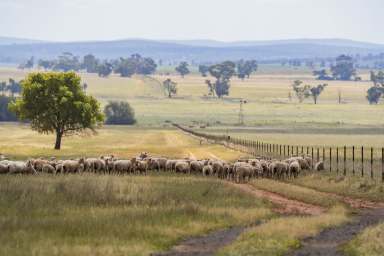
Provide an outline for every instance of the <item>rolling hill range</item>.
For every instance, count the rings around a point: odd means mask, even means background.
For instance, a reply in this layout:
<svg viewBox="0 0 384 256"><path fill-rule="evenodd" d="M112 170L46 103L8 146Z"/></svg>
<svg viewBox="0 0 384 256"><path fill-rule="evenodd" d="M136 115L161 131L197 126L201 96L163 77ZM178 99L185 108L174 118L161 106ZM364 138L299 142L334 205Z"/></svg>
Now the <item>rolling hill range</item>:
<svg viewBox="0 0 384 256"><path fill-rule="evenodd" d="M170 41L161 41L138 39L133 39L109 41L65 42L47 42L35 40L4 38L0 38L0 62L19 63L32 56L36 58L54 58L64 52L70 52L76 55L81 56L91 53L101 58L106 59L116 58L124 56L128 56L135 53L166 61L179 61L183 60L201 62L213 62L227 60L248 59L252 58L261 61L295 58L310 58L319 57L323 58L334 57L341 54L359 55L376 54L384 52L384 45L340 39L302 39L270 41L255 41L223 42L208 40Z"/></svg>

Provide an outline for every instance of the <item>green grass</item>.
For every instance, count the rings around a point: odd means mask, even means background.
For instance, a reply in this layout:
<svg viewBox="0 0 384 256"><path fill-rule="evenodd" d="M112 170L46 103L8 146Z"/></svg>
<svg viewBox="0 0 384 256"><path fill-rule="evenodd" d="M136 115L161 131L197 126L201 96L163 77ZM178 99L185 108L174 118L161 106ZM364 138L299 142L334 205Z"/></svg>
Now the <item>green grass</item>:
<svg viewBox="0 0 384 256"><path fill-rule="evenodd" d="M232 244L220 250L221 251L217 254L221 256L230 255L262 255L269 256L284 255L290 251L299 247L300 247L300 240L306 237L315 235L325 228L340 225L348 220L347 212L345 208L338 206L332 208L326 213L319 216L288 217L275 219L273 219L244 233Z"/></svg>
<svg viewBox="0 0 384 256"><path fill-rule="evenodd" d="M292 181L295 184L301 186L315 189L319 191L334 193L354 198L359 198L367 200L378 201L384 201L384 184L377 180L372 180L369 178L354 177L350 176L346 177L333 174L325 173L319 174L312 174L301 176L299 178Z"/></svg>
<svg viewBox="0 0 384 256"><path fill-rule="evenodd" d="M312 189L278 181L269 179L256 179L251 181L251 185L257 188L279 194L285 197L307 203L322 206L328 208L337 205L342 203L335 198L327 195L322 194Z"/></svg>
<svg viewBox="0 0 384 256"><path fill-rule="evenodd" d="M344 249L347 254L353 256L378 256L383 255L384 247L384 223L366 229L353 240L346 245Z"/></svg>
<svg viewBox="0 0 384 256"><path fill-rule="evenodd" d="M248 224L271 216L271 212L263 202L225 185L218 180L184 176L176 177L165 175L153 175L142 177L91 176L93 175L70 176L40 176L36 177L14 176L2 176L0 180L0 244L1 242L0 255L143 255L147 255L151 252L165 250L186 236L196 235L231 226Z"/></svg>

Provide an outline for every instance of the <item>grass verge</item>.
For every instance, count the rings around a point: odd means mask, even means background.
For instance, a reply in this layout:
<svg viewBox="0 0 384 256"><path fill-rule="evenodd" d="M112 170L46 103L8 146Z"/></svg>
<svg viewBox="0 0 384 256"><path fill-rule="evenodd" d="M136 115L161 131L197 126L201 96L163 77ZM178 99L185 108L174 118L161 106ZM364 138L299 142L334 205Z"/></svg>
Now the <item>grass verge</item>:
<svg viewBox="0 0 384 256"><path fill-rule="evenodd" d="M334 206L327 213L317 216L303 217L286 217L274 219L271 220L242 234L233 244L222 249L218 254L219 256L234 255L261 255L270 256L283 255L293 249L300 247L300 240L306 237L315 235L324 229L342 224L348 220L347 212L346 208L339 206Z"/></svg>
<svg viewBox="0 0 384 256"><path fill-rule="evenodd" d="M355 256L378 256L383 255L384 249L384 223L366 229L353 240L345 246L345 251L348 255Z"/></svg>
<svg viewBox="0 0 384 256"><path fill-rule="evenodd" d="M372 180L369 178L353 177L349 176L345 177L327 173L320 174L310 174L302 176L292 181L294 184L306 187L315 189L321 191L332 193L355 198L359 198L372 201L383 202L384 200L384 184L377 180Z"/></svg>
<svg viewBox="0 0 384 256"><path fill-rule="evenodd" d="M0 255L147 255L152 252L165 250L183 238L234 225L248 224L273 215L265 203L223 184L219 180L194 177L159 175L151 175L143 177L120 177L84 175L80 176L42 176L34 177L10 176L0 176L0 244L1 242Z"/></svg>

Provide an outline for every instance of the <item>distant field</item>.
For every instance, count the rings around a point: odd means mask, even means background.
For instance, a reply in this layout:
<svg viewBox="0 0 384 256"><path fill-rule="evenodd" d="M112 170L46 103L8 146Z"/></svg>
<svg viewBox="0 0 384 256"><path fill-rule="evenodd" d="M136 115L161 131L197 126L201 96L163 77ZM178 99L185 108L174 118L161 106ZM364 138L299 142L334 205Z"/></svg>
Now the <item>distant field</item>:
<svg viewBox="0 0 384 256"><path fill-rule="evenodd" d="M370 106L365 98L367 89L373 84L368 81L357 82L349 81L345 82L329 81L329 85L320 97L318 105L314 105L311 99L300 105L294 98L289 102L288 95L291 91L290 84L297 79L301 79L305 82L315 85L323 81L316 81L308 70L304 69L294 70L287 69L276 74L281 68L260 67L260 71L247 80L233 79L229 97L222 100L204 97L207 93L207 87L204 82L206 78L196 75L188 75L183 80L180 76L171 75L170 77L178 83L178 95L173 99L168 99L162 90L161 81L165 80L168 76L155 75L153 78L138 76L130 78L122 78L115 75L108 78L100 78L94 74L81 74L83 81L89 85L88 93L94 95L104 104L110 100L126 100L130 102L136 111L137 118L140 124L148 124L159 125L166 120L170 120L181 123L188 123L195 121L213 124L217 122L232 125L238 122L239 98L247 99L249 103L244 106L245 123L249 126L262 125L262 126L293 127L303 126L308 127L346 127L363 125L368 126L384 126L384 109L382 104ZM22 79L27 72L3 67L0 71L0 81L6 80L10 77ZM338 94L340 90L344 104L338 104ZM362 75L363 79L368 79L368 75L365 70Z"/></svg>
<svg viewBox="0 0 384 256"><path fill-rule="evenodd" d="M179 158L190 157L201 158L219 158L229 160L233 160L239 157L241 153L230 150L222 146L204 143L200 146L200 141L171 128L152 128L138 127L116 126L107 126L98 131L98 135L64 137L61 151L57 151L53 150L54 143L55 139L54 135L42 135L30 130L29 126L25 125L10 124L0 123L0 152L13 158L24 159L43 156L47 157L54 156L65 158L75 158L83 156L98 156L108 154L113 154L122 158L129 158L135 156L139 153L145 151L155 155Z"/></svg>
<svg viewBox="0 0 384 256"><path fill-rule="evenodd" d="M235 127L213 126L202 129L195 127L194 130L204 133L222 135L228 135L232 137L263 142L265 143L290 145L323 147L348 146L360 146L380 148L384 146L384 133L381 127L371 128L360 128L356 127L344 128L296 128L280 128L276 129L272 128L247 128Z"/></svg>

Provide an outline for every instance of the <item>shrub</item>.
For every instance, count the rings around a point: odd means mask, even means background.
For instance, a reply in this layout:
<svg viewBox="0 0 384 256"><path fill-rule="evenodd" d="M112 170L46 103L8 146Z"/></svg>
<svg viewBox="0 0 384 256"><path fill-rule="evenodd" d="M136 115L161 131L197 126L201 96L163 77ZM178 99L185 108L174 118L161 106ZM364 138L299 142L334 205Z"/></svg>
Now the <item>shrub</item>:
<svg viewBox="0 0 384 256"><path fill-rule="evenodd" d="M106 117L106 124L119 125L132 125L136 123L134 110L133 109L127 102L119 102L113 101L108 103L109 104L105 106L104 112Z"/></svg>

